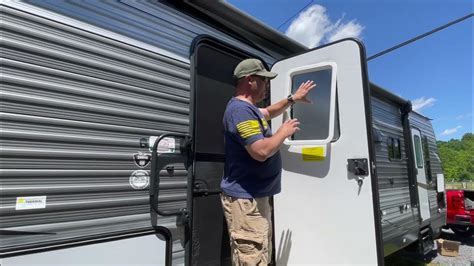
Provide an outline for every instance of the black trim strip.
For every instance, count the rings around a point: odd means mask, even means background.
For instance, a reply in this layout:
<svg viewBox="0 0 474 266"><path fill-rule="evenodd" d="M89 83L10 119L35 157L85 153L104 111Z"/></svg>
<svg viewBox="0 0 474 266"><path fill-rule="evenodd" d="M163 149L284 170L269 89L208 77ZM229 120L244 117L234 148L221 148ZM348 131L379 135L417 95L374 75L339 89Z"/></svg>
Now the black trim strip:
<svg viewBox="0 0 474 266"><path fill-rule="evenodd" d="M364 101L366 117L366 121L367 139L369 147L369 159L370 163L369 167L372 174L371 182L372 184L372 189L374 217L375 232L377 251L377 255L378 265L384 265L384 256L382 232L381 222L380 207L377 172L372 166L376 165L375 147L372 134L372 124L371 97L369 84L368 73L365 48L363 44L360 40L353 38L346 38L298 53L282 59L277 60L274 64L283 60L313 51L345 41L354 41L359 46L360 54L359 52L362 71L363 90L365 101Z"/></svg>
<svg viewBox="0 0 474 266"><path fill-rule="evenodd" d="M172 266L172 234L169 229L165 227L159 226L160 227L155 227L155 230L165 237L166 242L165 253L165 265L168 266Z"/></svg>
<svg viewBox="0 0 474 266"><path fill-rule="evenodd" d="M413 143L411 133L411 127L409 119L409 115L412 110L412 105L409 100L405 105L400 108L405 144L405 152L408 159L408 174L409 182L410 190L409 188L412 207L413 209L414 205L418 210L418 213L421 214L418 191L417 186L416 170L414 154ZM418 220L421 224L421 215L419 215Z"/></svg>
<svg viewBox="0 0 474 266"><path fill-rule="evenodd" d="M384 254L383 239L381 221L380 204L378 180L376 164L375 146L373 138L373 133L372 129L373 125L373 120L371 98L371 92L369 82L365 46L359 41L355 39L353 40L358 44L360 51L360 59L362 66L362 75L364 95L365 99L364 103L365 107L366 119L367 139L369 148L369 159L370 163L369 167L372 174L371 178L372 188L374 219L376 243L377 247L377 253L378 265L384 265Z"/></svg>
<svg viewBox="0 0 474 266"><path fill-rule="evenodd" d="M107 234L83 237L79 237L64 241L54 241L54 243L44 243L34 244L27 246L23 246L19 248L12 248L0 250L0 258L5 258L38 253L83 246L108 242L156 234L160 234L165 238L166 244L165 254L166 254L165 264L168 266L172 266L172 248L171 233L167 228L160 226L153 228L147 228L131 230L114 234Z"/></svg>
<svg viewBox="0 0 474 266"><path fill-rule="evenodd" d="M58 233L50 232L37 232L27 231L9 230L0 230L0 236L3 235L54 235Z"/></svg>

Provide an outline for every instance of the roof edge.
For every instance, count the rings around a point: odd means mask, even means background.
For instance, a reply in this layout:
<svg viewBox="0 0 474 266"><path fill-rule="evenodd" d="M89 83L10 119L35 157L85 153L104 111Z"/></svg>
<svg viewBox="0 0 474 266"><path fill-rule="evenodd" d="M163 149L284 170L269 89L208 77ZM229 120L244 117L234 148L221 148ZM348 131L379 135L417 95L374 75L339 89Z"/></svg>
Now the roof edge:
<svg viewBox="0 0 474 266"><path fill-rule="evenodd" d="M284 57L286 56L300 52L308 49L307 47L290 38L253 17L247 14L230 4L222 1L194 0L185 0L184 2L187 4L235 31L241 33L246 33L251 35L253 39L252 41L264 41L274 45Z"/></svg>

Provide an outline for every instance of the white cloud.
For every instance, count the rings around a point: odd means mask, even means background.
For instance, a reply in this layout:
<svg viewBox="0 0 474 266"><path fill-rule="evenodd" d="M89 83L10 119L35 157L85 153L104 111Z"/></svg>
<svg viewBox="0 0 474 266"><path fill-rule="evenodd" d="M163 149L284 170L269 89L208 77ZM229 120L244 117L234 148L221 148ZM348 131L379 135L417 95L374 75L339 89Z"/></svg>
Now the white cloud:
<svg viewBox="0 0 474 266"><path fill-rule="evenodd" d="M457 126L457 127L449 129L444 130L444 131L440 134L444 136L446 135L450 135L455 133L461 128L463 127L461 126Z"/></svg>
<svg viewBox="0 0 474 266"><path fill-rule="evenodd" d="M339 25L333 32L329 34L328 38L329 42L332 42L341 39L351 37L355 37L359 38L364 27L363 27L354 20L353 20L345 24Z"/></svg>
<svg viewBox="0 0 474 266"><path fill-rule="evenodd" d="M465 119L472 117L472 114L470 113L466 114L462 114L456 117L456 120L461 120L467 118Z"/></svg>
<svg viewBox="0 0 474 266"><path fill-rule="evenodd" d="M423 108L425 108L433 106L433 105L436 100L435 98L428 98L422 97L412 101L412 106L413 110L420 112Z"/></svg>
<svg viewBox="0 0 474 266"><path fill-rule="evenodd" d="M342 22L342 18L333 23L326 12L326 8L317 4L311 6L304 11L300 13L298 17L291 23L285 34L306 46L311 48L319 45L325 42L329 42L348 37L353 37L360 38L360 36L364 27L354 20L344 23Z"/></svg>

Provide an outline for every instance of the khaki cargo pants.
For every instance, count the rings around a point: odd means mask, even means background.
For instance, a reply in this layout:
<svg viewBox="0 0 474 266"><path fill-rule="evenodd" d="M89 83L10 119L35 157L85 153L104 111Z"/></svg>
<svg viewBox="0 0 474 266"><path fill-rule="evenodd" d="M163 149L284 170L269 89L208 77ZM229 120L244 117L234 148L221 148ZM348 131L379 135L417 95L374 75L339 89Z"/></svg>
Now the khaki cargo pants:
<svg viewBox="0 0 474 266"><path fill-rule="evenodd" d="M227 223L229 231L231 250L233 265L267 265L271 262L272 245L271 241L272 237L271 210L269 202L269 197L258 198L254 199L241 199L221 194L221 199L224 213Z"/></svg>

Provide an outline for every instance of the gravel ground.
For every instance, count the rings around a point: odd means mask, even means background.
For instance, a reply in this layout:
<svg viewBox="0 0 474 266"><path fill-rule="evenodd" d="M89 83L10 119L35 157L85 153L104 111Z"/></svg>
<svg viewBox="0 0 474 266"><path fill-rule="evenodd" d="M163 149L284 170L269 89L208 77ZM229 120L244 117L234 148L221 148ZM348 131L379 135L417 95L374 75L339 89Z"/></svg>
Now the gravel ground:
<svg viewBox="0 0 474 266"><path fill-rule="evenodd" d="M436 241L433 251L425 256L421 256L416 253L402 250L394 254L386 265L397 265L395 266L404 265L414 265L418 266L425 265L436 266L434 265L451 266L474 266L474 237L461 237L456 235L450 230L443 229L443 231L440 238L448 240L457 241L461 242L459 249L459 256L453 257L443 256L437 253Z"/></svg>
<svg viewBox="0 0 474 266"><path fill-rule="evenodd" d="M459 256L455 257L451 257L443 256L437 254L437 256L431 260L431 263L445 265L474 265L474 237L460 237L456 235L450 230L443 230L440 238L455 241L461 242L459 250Z"/></svg>

